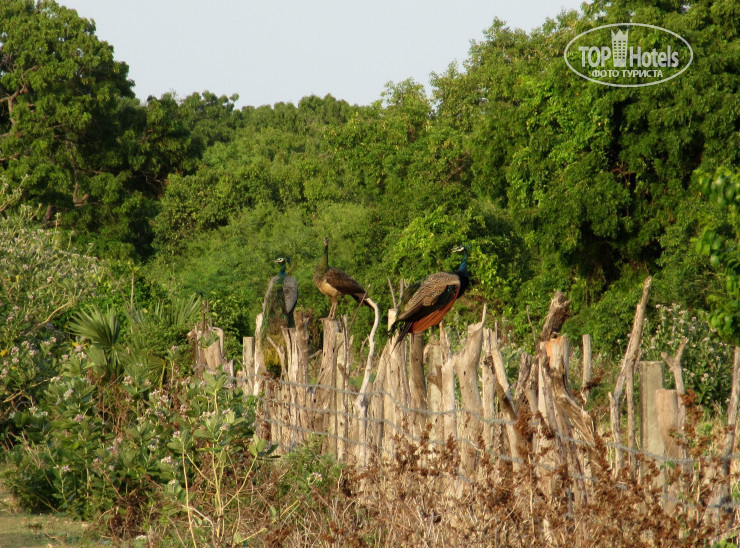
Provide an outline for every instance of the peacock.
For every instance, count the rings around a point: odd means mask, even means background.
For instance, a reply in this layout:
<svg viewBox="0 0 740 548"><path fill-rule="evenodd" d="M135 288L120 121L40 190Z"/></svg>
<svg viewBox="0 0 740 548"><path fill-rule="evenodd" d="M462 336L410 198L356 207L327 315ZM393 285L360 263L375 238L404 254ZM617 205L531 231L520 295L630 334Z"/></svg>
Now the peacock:
<svg viewBox="0 0 740 548"><path fill-rule="evenodd" d="M279 257L274 261L280 265L279 273L271 278L264 298L262 311L263 319L261 336L263 353L266 367L273 374L280 371L280 361L278 352L268 340L268 336L276 345L281 345L283 340L282 333L282 327L295 327L293 312L298 298L298 285L296 279L286 274L286 269L289 263L289 257Z"/></svg>
<svg viewBox="0 0 740 548"><path fill-rule="evenodd" d="M463 244L452 249L456 253L462 253L462 259L458 269L453 272L439 272L432 274L422 281L414 293L406 302L402 311L398 316L389 331L389 335L399 332L398 345L408 333L418 333L437 325L452 307L455 301L463 295L470 282L470 275L467 268L468 250Z"/></svg>
<svg viewBox="0 0 740 548"><path fill-rule="evenodd" d="M313 282L322 293L330 297L332 303L328 319L334 319L339 299L345 295L351 295L359 304L368 306L372 308L371 300L368 298L366 290L356 281L344 272L336 268L329 266L329 238L325 238L323 255L316 268L313 277Z"/></svg>

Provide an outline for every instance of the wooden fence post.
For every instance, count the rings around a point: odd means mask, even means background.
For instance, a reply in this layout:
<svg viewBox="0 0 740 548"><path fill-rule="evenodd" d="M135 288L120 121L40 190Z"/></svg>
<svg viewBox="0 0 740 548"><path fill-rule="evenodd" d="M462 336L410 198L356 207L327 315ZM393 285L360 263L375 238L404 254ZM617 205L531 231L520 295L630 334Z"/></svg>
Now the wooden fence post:
<svg viewBox="0 0 740 548"><path fill-rule="evenodd" d="M564 323L571 313L569 308L571 301L566 299L562 291L557 291L551 301L539 339L538 346L533 369L537 380L537 393L536 397L537 407L545 422L538 427L538 432L535 438L535 455L551 467L557 465L557 457L566 462L564 451L559 447L561 440L556 437L554 442L546 437L545 426L554 431L561 430L555 408L555 402L553 398L553 377L558 377L550 371L548 347L552 353L553 346L548 344L560 331ZM542 484L543 492L547 498L553 495L555 487L555 477L551 475L552 482ZM549 535L549 525L546 521L543 525L545 536ZM554 358L554 368L566 367ZM552 452L556 449L560 449L555 456ZM561 376L560 383L564 382Z"/></svg>
<svg viewBox="0 0 740 548"><path fill-rule="evenodd" d="M378 451L382 450L386 431L385 424L389 410L387 411L388 404L387 397L384 393L385 380L387 376L390 344L388 342L383 349L378 360L378 370L375 378L369 385L372 396L368 402L369 432L369 436L373 445Z"/></svg>
<svg viewBox="0 0 740 548"><path fill-rule="evenodd" d="M641 450L660 455L665 455L665 446L659 424L656 403L656 391L663 389L663 361L639 361L639 371L641 391ZM657 485L662 485L665 480L662 473Z"/></svg>
<svg viewBox="0 0 740 548"><path fill-rule="evenodd" d="M584 404L587 403L591 389L590 385L593 379L592 346L591 336L585 333L582 337L582 378L580 391Z"/></svg>
<svg viewBox="0 0 740 548"><path fill-rule="evenodd" d="M292 447L297 443L302 443L306 438L303 431L311 426L307 412L308 392L308 358L307 354L308 334L308 319L300 312L295 312L295 327L282 329L286 350L286 363L285 370L288 383L288 392L290 399L290 438L287 446Z"/></svg>
<svg viewBox="0 0 740 548"><path fill-rule="evenodd" d="M460 449L462 453L462 468L468 478L472 478L478 458L478 441L481 437L483 424L481 420L482 412L481 400L478 385L478 366L480 359L483 340L483 327L486 315L486 308L484 304L481 322L468 326L468 336L464 347L449 359L459 380L462 406L467 412L467 417L463 419L462 427L458 435L461 440Z"/></svg>
<svg viewBox="0 0 740 548"><path fill-rule="evenodd" d="M506 374L505 366L501 352L497 345L496 337L494 333L489 333L490 360L492 368L493 378L493 389L498 399L501 412L504 418L511 423L517 421L517 412L514 401L512 397L509 383ZM505 429L509 447L509 455L513 460L513 468L516 472L520 466L520 459L519 446L521 442L520 437L516 429L514 424L506 424Z"/></svg>
<svg viewBox="0 0 740 548"><path fill-rule="evenodd" d="M339 462L346 462L347 446L346 441L349 437L349 425L348 421L349 407L347 390L348 384L348 376L351 344L349 334L348 318L345 314L342 318L342 331L337 334L337 365L334 376L334 408L335 412L333 424L333 433L335 437L336 457Z"/></svg>
<svg viewBox="0 0 740 548"><path fill-rule="evenodd" d="M336 319L322 318L323 330L323 343L322 358L317 381L311 403L312 413L312 431L320 433L328 432L336 413L337 408L334 404L336 393L336 374L338 354L337 337L341 330L340 321ZM335 449L333 441L330 446Z"/></svg>
<svg viewBox="0 0 740 548"><path fill-rule="evenodd" d="M634 387L634 367L639 360L643 326L645 314L651 281L651 277L647 277L643 285L641 299L636 308L633 326L619 375L617 379L613 393L609 395L610 401L610 417L613 440L616 445L614 473L617 475L623 464L623 451L618 447L622 442L620 423L620 400L626 383ZM628 432L628 446L634 448L634 407L633 409L632 419L627 428L632 427L632 431ZM632 394L632 388L627 393Z"/></svg>
<svg viewBox="0 0 740 548"><path fill-rule="evenodd" d="M441 376L442 380L441 397L442 402L441 409L443 413L444 440L446 441L450 438L456 441L458 440L456 409L455 378L454 365L449 354L449 343L445 329L440 326L440 343L442 352L443 360L441 368Z"/></svg>
<svg viewBox="0 0 740 548"><path fill-rule="evenodd" d="M560 336L550 340L546 345L548 359L547 363L548 375L556 409L558 427L565 437L574 439L574 427L580 434L587 443L590 451L594 450L595 440L595 429L592 419L570 394L568 382L569 374L569 343L567 337ZM578 446L568 439L563 441L563 457L569 468L573 473L573 481L571 485L574 495L574 502L579 508L583 508L587 502L587 490L582 479L583 469L578 454Z"/></svg>
<svg viewBox="0 0 740 548"><path fill-rule="evenodd" d="M536 367L533 367L533 357L526 352L521 352L519 370L514 397L514 407L518 412L526 398L531 414L536 414L538 408L536 384L537 378Z"/></svg>
<svg viewBox="0 0 740 548"><path fill-rule="evenodd" d="M256 324L254 342L255 340L254 357L254 372L253 395L257 396L264 390L264 383L267 373L264 361L264 356L261 341L261 337L263 318L262 313L258 313L255 322Z"/></svg>
<svg viewBox="0 0 740 548"><path fill-rule="evenodd" d="M494 331L488 328L484 328L483 335L483 355L481 375L481 393L483 424L483 435L484 445L483 449L490 450L493 444L493 421L495 417L494 403L494 399L496 395L496 379L493 360L491 354L495 344L496 335Z"/></svg>
<svg viewBox="0 0 740 548"><path fill-rule="evenodd" d="M439 342L435 341L428 344L425 349L425 361L427 365L428 407L430 414L428 419L431 425L430 439L436 441L444 442L444 426L443 417L440 413L442 410L442 353Z"/></svg>
<svg viewBox="0 0 740 548"><path fill-rule="evenodd" d="M408 378L406 372L406 340L402 341L396 347L397 335L386 342L378 363L378 372L373 385L373 390L379 393L370 406L370 416L375 425L375 443L379 449L387 454L392 455L394 450L393 436L397 431L387 426L392 425L399 430L404 420L409 402L409 393ZM396 309L388 309L388 328L395 321Z"/></svg>
<svg viewBox="0 0 740 548"><path fill-rule="evenodd" d="M735 441L738 415L738 406L740 402L740 347L735 347L734 352L733 368L731 390L727 411L728 420L724 443L720 473L720 482L716 487L710 502L714 507L713 511L718 519L723 515L731 516L733 512L730 480L731 458ZM721 505L729 504L725 507Z"/></svg>
<svg viewBox="0 0 740 548"><path fill-rule="evenodd" d="M412 432L416 437L420 436L426 421L426 414L423 412L428 409L427 402L427 390L424 373L423 354L424 356L423 333L410 334L410 351L408 371L409 387L409 400L411 408L418 411L413 413Z"/></svg>
<svg viewBox="0 0 740 548"><path fill-rule="evenodd" d="M688 342L688 338L684 338L681 342L674 357L670 357L664 352L661 353L661 357L668 366L674 378L675 388L677 396L677 431L681 436L684 432L686 416L686 408L682 396L685 395L685 388L681 364L683 353ZM680 446L679 452L681 460L689 457L688 449L684 446ZM686 473L692 472L690 464L686 463L682 467Z"/></svg>
<svg viewBox="0 0 740 548"><path fill-rule="evenodd" d="M243 337L242 360L242 370L236 375L243 378L245 395L250 393L251 395L255 379L254 364L254 337Z"/></svg>

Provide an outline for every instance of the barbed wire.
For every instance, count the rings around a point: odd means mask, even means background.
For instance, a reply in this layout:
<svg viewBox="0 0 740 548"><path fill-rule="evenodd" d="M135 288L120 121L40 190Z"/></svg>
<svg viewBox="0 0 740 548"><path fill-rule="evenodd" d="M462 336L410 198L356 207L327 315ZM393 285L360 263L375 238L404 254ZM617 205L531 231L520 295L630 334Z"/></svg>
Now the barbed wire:
<svg viewBox="0 0 740 548"><path fill-rule="evenodd" d="M474 418L484 424L505 426L510 425L515 425L517 421L501 418L487 418L476 411L460 407L449 410L432 410L411 407L401 402L391 393L383 389L366 391L365 396L369 400L368 409L372 408L372 398L378 396L386 398L399 410L407 414L418 414L428 418L465 415ZM329 408L321 409L286 400L262 396L260 399L285 407L294 408L313 414L321 413L329 415L334 415L358 421L366 421L377 424L381 423L394 429L398 432L409 436L412 441L418 442L422 439L384 418L370 417L364 418L353 412ZM695 464L697 459L669 457L645 450L632 448L620 443L609 441L603 441L606 447L634 455L642 455L657 461L668 462L675 464ZM281 379L268 381L279 385L305 389L309 393L313 394L319 389L356 397L361 394L355 391L324 384L314 384L300 383ZM553 432L560 440L587 448L594 448L594 444L590 442L569 436L557 430ZM740 453L730 455L710 455L702 456L699 460L706 461L718 459L729 460L740 458ZM256 375L250 375L237 380L254 378L264 380ZM438 441L443 445L445 441ZM347 408L353 408L352 404Z"/></svg>
<svg viewBox="0 0 740 548"><path fill-rule="evenodd" d="M270 379L252 374L231 378L237 382L253 386L254 381L273 384L271 389L256 396L260 402L282 411L282 418L274 414L262 417L263 422L284 430L289 434L274 442L280 452L291 452L313 434L335 443L340 442L346 444L344 450L345 460L359 462L361 458L354 452L361 450L391 459L396 446L396 438L403 438L413 443L444 449L448 440L433 435L422 437L406 424L414 415L424 417L426 422L452 416L458 426L475 419L481 425L503 428L517 423L506 418L486 417L476 411L461 407L456 398L455 409L442 410L422 409L409 406L385 389L371 389L362 394L367 400L367 415L363 417L349 398L356 399L361 394L353 389L324 384L311 384L279 379ZM602 445L608 449L650 459L660 465L685 465L692 469L704 462L721 460L725 462L740 459L740 454L722 455L703 455L697 458L675 458L642 449L631 448L621 443L603 440ZM511 463L524 464L526 460L493 450L493 442L484 447L465 435L467 428L457 430L463 435L452 436L456 442L475 451L477 455ZM728 510L740 507L740 503L729 500L705 504L680 498L665 490L661 497L668 503L701 510L722 509ZM347 397L339 408L319 408L299 402L310 402L323 390L334 396ZM552 433L562 442L587 450L595 448L595 443L570 436L555 429ZM378 417L370 412L381 406L384 411L387 406L403 413L405 424L399 425L385 415ZM299 413L305 413L311 423L316 423L319 416L323 430L286 422L284 416L295 417ZM367 442L341 434L340 429L351 430L365 428ZM601 480L597 477L569 470L569 477L592 484ZM529 464L546 472L558 472L559 466L545 462L530 460ZM278 397L284 389L299 391L298 401ZM456 476L465 483L474 484L475 480L469 477L460 468ZM619 482L616 486L627 490L628 484ZM380 426L387 430L382 437L378 434ZM533 417L530 422L537 423L541 418ZM283 440L289 440L287 447Z"/></svg>

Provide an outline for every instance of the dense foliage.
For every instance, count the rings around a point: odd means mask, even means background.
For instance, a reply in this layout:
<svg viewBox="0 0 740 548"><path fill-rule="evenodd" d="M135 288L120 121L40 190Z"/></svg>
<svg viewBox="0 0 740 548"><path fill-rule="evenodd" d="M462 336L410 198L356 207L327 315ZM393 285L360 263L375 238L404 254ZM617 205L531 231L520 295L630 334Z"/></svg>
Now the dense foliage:
<svg viewBox="0 0 740 548"><path fill-rule="evenodd" d="M656 301L706 309L708 298L723 291L702 254L690 243L707 217L722 221L729 213L699 194L699 175L737 164L740 151L738 89L740 57L735 3L724 1L648 6L626 2L594 2L583 13L567 12L528 34L495 20L463 65L434 76L431 99L413 80L392 84L372 105L353 106L332 97L306 97L298 103L235 109L233 98L194 94L180 101L169 95L142 104L134 99L125 63L114 60L111 46L95 38L93 24L51 1L16 0L3 4L3 40L0 52L0 173L30 203L43 205L47 222L71 230L76 242L93 242L96 252L118 259L147 260L146 277L173 292L198 292L208 297L222 325L235 337L249 333L276 255L291 255L301 287L300 307L323 315L328 305L312 287L309 279L324 236L331 236L333 261L367 286L383 307L391 304L386 277L420 278L436 269L453 267L448 248L463 240L472 248L471 268L478 283L460 310L475 310L484 299L509 318L518 337L529 333L525 308L540 312L554 289L563 289L573 298L577 317L569 325L574 334L590 331L602 352L616 351L618 338L624 333L641 279L654 274ZM659 86L625 89L594 85L573 75L562 60L562 50L575 35L594 26L628 20L666 26L687 38L698 60L687 73ZM361 313L358 330L370 322Z"/></svg>
<svg viewBox="0 0 740 548"><path fill-rule="evenodd" d="M76 252L59 232L40 229L34 222L31 212L24 208L19 214L0 218L0 316L0 408L0 432L6 430L10 409L34 405L49 379L57 374L61 356L69 353L69 344L63 332L63 315L84 300L94 298L96 291L105 288L105 271L94 257Z"/></svg>
<svg viewBox="0 0 740 548"><path fill-rule="evenodd" d="M240 484L225 472L246 446L260 459L269 449L253 439L252 406L221 378L193 379L184 338L203 296L214 321L226 330L230 354L238 357L240 337L250 334L277 256L290 256L300 293L297 307L316 319L328 313L329 304L310 279L327 235L331 241L331 263L354 276L384 310L393 304L387 280L420 279L433 271L457 267L449 249L462 242L469 247L474 284L446 318L454 335L487 304L508 340L531 350L533 325L545 314L554 289L572 297L574 314L564 328L573 336L590 333L605 364L622 351L644 276L654 276L644 355L674 354L684 335L697 339L685 354L686 380L706 409L723 402L728 393L730 345L740 342L740 267L737 205L740 201L740 4L733 0L666 1L655 4L626 0L597 0L527 33L494 20L465 62L432 77L431 96L414 80L392 83L371 105L352 105L332 97L306 97L296 104L235 108L236 96L220 97L208 92L136 100L126 63L115 59L112 46L96 38L94 24L52 0L7 0L0 5L0 440L14 449L15 467L23 473L12 487L29 507L63 509L85 517L102 511L113 520L125 520L114 508L140 509L150 484L163 499L187 508L187 481L200 479L207 491L226 482L238 493ZM660 85L628 89L594 85L570 72L563 60L563 48L578 34L599 25L629 21L668 27L691 43L696 61L684 74ZM371 323L368 309L361 309L353 326L359 346ZM225 499L210 501L218 519ZM310 471L295 480L309 486ZM339 310L355 312L350 301Z"/></svg>

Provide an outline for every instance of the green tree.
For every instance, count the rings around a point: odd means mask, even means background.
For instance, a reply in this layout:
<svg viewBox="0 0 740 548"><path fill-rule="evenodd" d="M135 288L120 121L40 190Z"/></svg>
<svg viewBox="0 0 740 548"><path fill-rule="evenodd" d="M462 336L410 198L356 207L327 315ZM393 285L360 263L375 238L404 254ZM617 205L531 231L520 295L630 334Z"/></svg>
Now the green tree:
<svg viewBox="0 0 740 548"><path fill-rule="evenodd" d="M12 184L17 185L24 180L24 191L28 199L46 205L68 209L85 204L89 197L88 180L95 177L98 165L91 165L90 160L101 155L114 146L117 132L109 130L115 127L120 98L133 97L132 82L127 80L128 66L114 60L112 47L96 38L94 23L77 16L76 12L49 0L9 0L0 4L0 167Z"/></svg>
<svg viewBox="0 0 740 548"><path fill-rule="evenodd" d="M169 174L192 171L203 147L191 140L188 113L170 94L158 99L151 97L144 106L134 98L126 64L115 60L112 46L97 39L94 24L51 0L11 0L0 4L0 172L13 187L22 187L25 202L45 207L44 222L74 229L75 236L83 243L93 241L97 250L112 256L142 258L150 254L153 235L149 222L156 212L156 201L163 192Z"/></svg>
<svg viewBox="0 0 740 548"><path fill-rule="evenodd" d="M725 214L723 217L707 219L701 235L695 242L699 252L710 257L710 264L723 275L725 293L713 298L713 310L709 317L709 324L719 332L722 337L736 346L740 345L740 178L740 171L736 169L720 168L712 177L706 176L701 179L702 193L721 207Z"/></svg>

